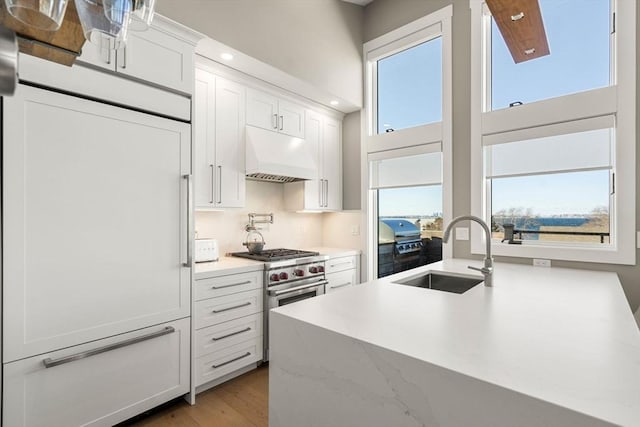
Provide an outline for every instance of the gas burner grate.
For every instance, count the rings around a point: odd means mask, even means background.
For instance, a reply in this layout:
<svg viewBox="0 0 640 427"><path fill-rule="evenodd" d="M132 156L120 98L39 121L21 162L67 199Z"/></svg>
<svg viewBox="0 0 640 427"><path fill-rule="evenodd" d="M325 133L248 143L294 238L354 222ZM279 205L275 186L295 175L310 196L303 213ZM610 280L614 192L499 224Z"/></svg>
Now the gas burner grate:
<svg viewBox="0 0 640 427"><path fill-rule="evenodd" d="M264 250L259 254L252 254L245 252L231 253L232 256L240 257L260 261L275 261L292 259L320 255L316 252L290 249L280 248L275 249Z"/></svg>

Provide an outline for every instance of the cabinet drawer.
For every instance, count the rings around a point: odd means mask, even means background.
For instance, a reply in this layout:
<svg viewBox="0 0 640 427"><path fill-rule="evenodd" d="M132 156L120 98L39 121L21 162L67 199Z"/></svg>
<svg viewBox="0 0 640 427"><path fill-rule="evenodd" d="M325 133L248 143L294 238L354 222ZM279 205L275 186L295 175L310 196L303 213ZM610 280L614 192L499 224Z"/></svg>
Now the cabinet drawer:
<svg viewBox="0 0 640 427"><path fill-rule="evenodd" d="M325 270L327 274L335 272L347 270L352 269L356 269L357 265L356 256L349 256L345 257L333 258L326 261Z"/></svg>
<svg viewBox="0 0 640 427"><path fill-rule="evenodd" d="M189 318L180 320L14 362L4 365L3 425L16 427L93 426L110 426L181 395L189 392L189 370L190 328ZM87 355L91 356L46 368L43 361L48 358L58 362L62 358L78 354ZM149 338L136 342L129 340ZM121 347L117 344L128 344Z"/></svg>
<svg viewBox="0 0 640 427"><path fill-rule="evenodd" d="M262 311L263 301L263 289L256 289L250 291L218 297L196 302L195 325L196 329L214 325L257 313Z"/></svg>
<svg viewBox="0 0 640 427"><path fill-rule="evenodd" d="M255 338L215 352L206 356L200 357L195 360L196 378L196 387L213 380L228 374L236 370L257 362L262 360L263 348L263 337L259 336Z"/></svg>
<svg viewBox="0 0 640 427"><path fill-rule="evenodd" d="M342 271L325 275L328 283L325 287L325 292L328 293L349 287L357 284L356 277L356 272L355 268L350 270Z"/></svg>
<svg viewBox="0 0 640 427"><path fill-rule="evenodd" d="M200 357L220 350L250 339L253 339L263 334L263 312L254 314L198 330L195 334L195 357Z"/></svg>
<svg viewBox="0 0 640 427"><path fill-rule="evenodd" d="M205 299L227 295L255 289L262 289L263 278L263 270L251 272L198 280L195 283L195 300L198 301Z"/></svg>

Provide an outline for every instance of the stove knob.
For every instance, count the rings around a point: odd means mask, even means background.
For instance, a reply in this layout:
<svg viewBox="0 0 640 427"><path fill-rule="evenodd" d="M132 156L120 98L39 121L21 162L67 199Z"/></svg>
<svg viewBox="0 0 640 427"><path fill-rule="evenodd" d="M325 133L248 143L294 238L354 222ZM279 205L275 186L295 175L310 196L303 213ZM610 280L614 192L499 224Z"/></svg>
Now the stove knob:
<svg viewBox="0 0 640 427"><path fill-rule="evenodd" d="M288 274L285 272L281 272L279 276L280 279L283 280L287 280L288 278Z"/></svg>
<svg viewBox="0 0 640 427"><path fill-rule="evenodd" d="M304 271L301 269L295 269L293 273L296 276L300 276L298 277L304 276Z"/></svg>
<svg viewBox="0 0 640 427"><path fill-rule="evenodd" d="M318 272L324 272L325 270L324 266L321 265L317 267Z"/></svg>
<svg viewBox="0 0 640 427"><path fill-rule="evenodd" d="M280 280L280 276L276 273L272 274L271 273L270 280L271 281L278 281Z"/></svg>
<svg viewBox="0 0 640 427"><path fill-rule="evenodd" d="M314 266L310 266L312 267L309 267L309 272L314 274L318 273L318 267Z"/></svg>

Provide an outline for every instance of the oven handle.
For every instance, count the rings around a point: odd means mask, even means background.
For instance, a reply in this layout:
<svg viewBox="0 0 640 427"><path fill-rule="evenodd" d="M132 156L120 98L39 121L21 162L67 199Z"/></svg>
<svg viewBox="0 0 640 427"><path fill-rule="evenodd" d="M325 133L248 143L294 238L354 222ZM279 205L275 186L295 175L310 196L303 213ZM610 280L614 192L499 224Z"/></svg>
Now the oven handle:
<svg viewBox="0 0 640 427"><path fill-rule="evenodd" d="M309 284L295 287L281 290L269 291L269 295L275 296L279 296L297 291L313 288L328 284L328 281L324 280L323 280Z"/></svg>

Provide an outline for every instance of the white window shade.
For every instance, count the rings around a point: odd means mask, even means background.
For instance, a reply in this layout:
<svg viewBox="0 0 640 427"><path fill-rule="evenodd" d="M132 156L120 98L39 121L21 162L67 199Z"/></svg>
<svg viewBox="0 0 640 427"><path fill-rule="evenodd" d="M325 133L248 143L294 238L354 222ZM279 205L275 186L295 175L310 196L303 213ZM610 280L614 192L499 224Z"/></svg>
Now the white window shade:
<svg viewBox="0 0 640 427"><path fill-rule="evenodd" d="M442 183L442 153L437 151L398 157L388 158L378 155L370 155L370 189L393 188L432 185L438 185Z"/></svg>
<svg viewBox="0 0 640 427"><path fill-rule="evenodd" d="M612 154L613 128L608 128L597 129L552 136L547 136L485 146L485 177L492 178L588 170L605 169L612 169Z"/></svg>

